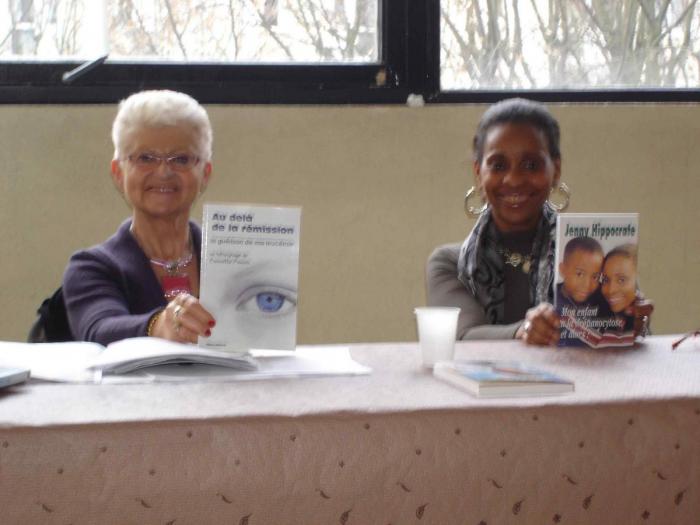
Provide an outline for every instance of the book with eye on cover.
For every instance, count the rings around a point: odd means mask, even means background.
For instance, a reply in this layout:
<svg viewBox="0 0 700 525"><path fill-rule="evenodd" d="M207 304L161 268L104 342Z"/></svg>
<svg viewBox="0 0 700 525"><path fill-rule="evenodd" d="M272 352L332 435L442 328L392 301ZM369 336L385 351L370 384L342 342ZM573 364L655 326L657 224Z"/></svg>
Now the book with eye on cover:
<svg viewBox="0 0 700 525"><path fill-rule="evenodd" d="M301 208L245 204L206 203L204 207L200 281L200 303L214 317L216 324L211 330L211 337L199 337L199 345L204 348L244 354L252 349L292 350L296 347L296 318L298 294L299 253Z"/></svg>
<svg viewBox="0 0 700 525"><path fill-rule="evenodd" d="M550 395L566 393L574 390L574 383L566 379L540 369L517 362L481 360L472 361L468 360L457 360L437 362L433 370L434 376L462 389L477 397L508 397Z"/></svg>
<svg viewBox="0 0 700 525"><path fill-rule="evenodd" d="M570 213L557 216L555 260L554 305L560 320L560 335L559 346L569 346L595 348L610 347L626 347L634 344L634 304L638 294L637 277L638 213L619 213L597 214Z"/></svg>

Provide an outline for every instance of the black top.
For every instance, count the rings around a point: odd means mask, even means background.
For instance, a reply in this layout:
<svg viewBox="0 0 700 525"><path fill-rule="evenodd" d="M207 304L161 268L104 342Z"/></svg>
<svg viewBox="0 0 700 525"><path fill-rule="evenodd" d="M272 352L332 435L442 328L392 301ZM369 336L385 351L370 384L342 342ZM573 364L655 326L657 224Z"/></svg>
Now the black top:
<svg viewBox="0 0 700 525"><path fill-rule="evenodd" d="M523 266L514 267L508 264L504 264L504 275L505 295L503 324L509 324L522 320L525 316L526 311L533 306L530 301L530 285L529 274L523 271ZM500 233L499 245L513 253L518 253L524 256L531 255L532 247L537 230L523 232L517 232L505 234Z"/></svg>

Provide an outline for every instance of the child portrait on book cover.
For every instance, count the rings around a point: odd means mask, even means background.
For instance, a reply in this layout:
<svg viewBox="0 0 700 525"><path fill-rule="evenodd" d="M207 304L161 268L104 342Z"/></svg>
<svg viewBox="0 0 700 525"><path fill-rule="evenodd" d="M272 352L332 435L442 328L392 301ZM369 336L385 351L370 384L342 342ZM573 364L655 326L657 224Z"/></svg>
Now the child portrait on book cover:
<svg viewBox="0 0 700 525"><path fill-rule="evenodd" d="M639 298L636 267L636 244L630 243L614 246L605 253L600 243L591 237L579 236L567 241L558 269L560 281L557 285L555 305L563 321L559 346L628 346L634 342L634 304Z"/></svg>

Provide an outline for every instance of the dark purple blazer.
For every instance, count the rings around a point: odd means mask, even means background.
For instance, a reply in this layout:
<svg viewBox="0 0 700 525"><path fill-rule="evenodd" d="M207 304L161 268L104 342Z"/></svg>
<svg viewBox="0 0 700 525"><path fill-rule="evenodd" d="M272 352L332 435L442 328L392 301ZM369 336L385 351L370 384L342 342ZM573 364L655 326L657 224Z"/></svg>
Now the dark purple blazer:
<svg viewBox="0 0 700 525"><path fill-rule="evenodd" d="M147 325L152 315L167 304L161 287L148 259L129 231L131 223L131 218L122 223L117 232L103 243L73 254L64 273L63 292L69 323L75 340L96 342L105 345L118 340L146 335ZM190 222L193 245L199 266L200 261L201 231L197 225Z"/></svg>

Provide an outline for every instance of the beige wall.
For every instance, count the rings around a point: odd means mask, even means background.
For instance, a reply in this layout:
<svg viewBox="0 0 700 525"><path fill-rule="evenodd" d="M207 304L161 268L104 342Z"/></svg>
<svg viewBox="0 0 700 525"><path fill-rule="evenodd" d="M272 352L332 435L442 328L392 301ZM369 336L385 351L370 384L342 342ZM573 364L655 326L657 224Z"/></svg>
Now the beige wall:
<svg viewBox="0 0 700 525"><path fill-rule="evenodd" d="M303 205L299 328L300 343L414 340L413 307L425 303L423 264L434 245L464 238L471 224L462 216L462 195L471 182L469 142L483 106L454 105L419 108L391 107L329 107L209 106L215 132L215 174L206 199ZM641 287L656 303L654 326L656 333L680 332L700 326L700 285L696 270L700 261L699 227L700 105L552 105L563 129L563 178L573 189L572 211L641 212ZM0 278L0 339L24 339L37 305L59 284L66 261L74 250L104 240L129 213L109 181L108 168L112 153L109 131L115 108L108 106L0 106L0 244L3 248Z"/></svg>

